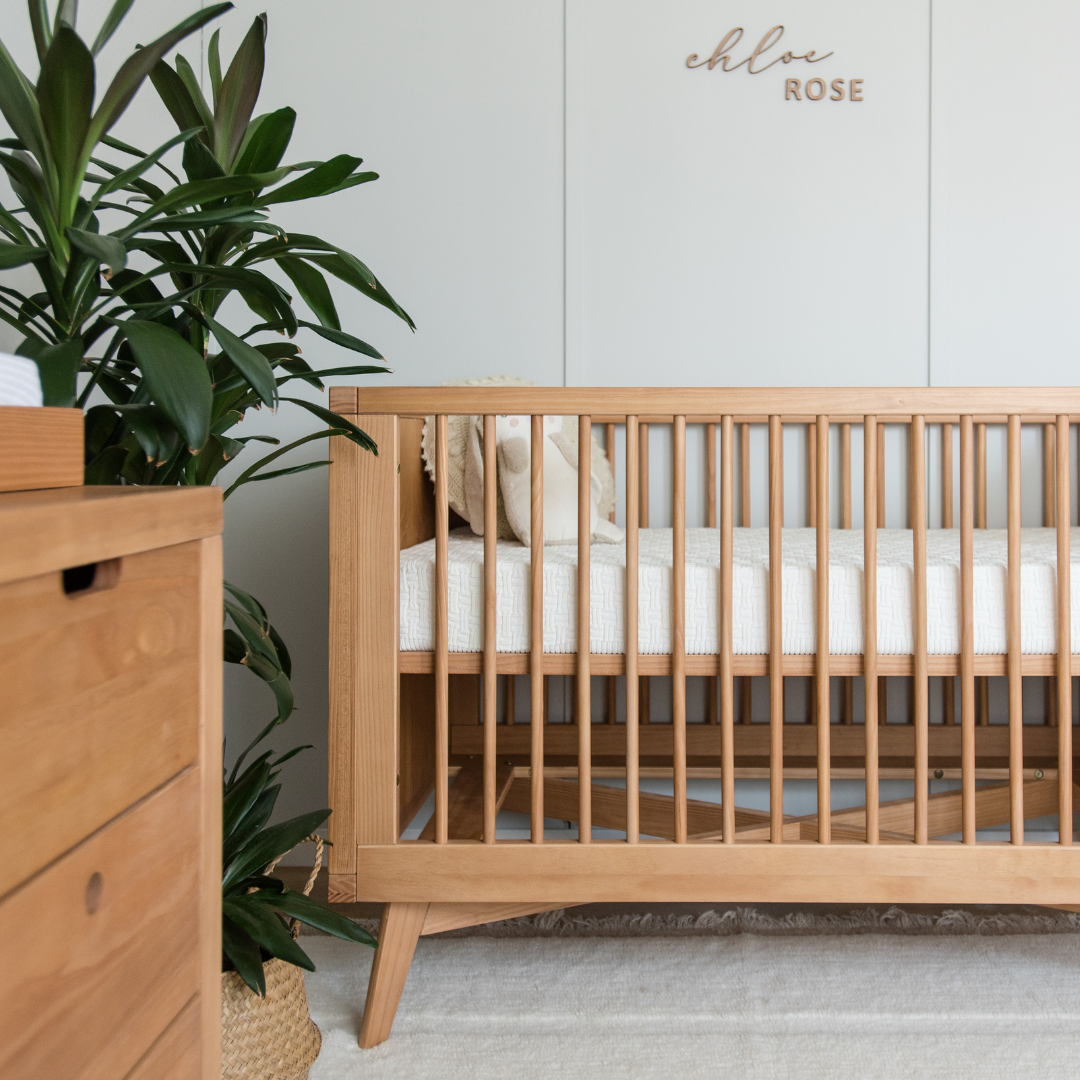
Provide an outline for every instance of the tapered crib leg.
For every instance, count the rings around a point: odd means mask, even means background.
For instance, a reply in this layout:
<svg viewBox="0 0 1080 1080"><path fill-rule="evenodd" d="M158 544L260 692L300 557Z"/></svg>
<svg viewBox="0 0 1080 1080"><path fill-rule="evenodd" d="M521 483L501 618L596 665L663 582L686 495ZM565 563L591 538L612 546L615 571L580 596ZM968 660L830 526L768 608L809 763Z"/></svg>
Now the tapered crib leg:
<svg viewBox="0 0 1080 1080"><path fill-rule="evenodd" d="M428 909L428 903L393 902L384 905L379 934L379 943L372 966L359 1042L361 1049L371 1048L383 1042L389 1037L406 978Z"/></svg>

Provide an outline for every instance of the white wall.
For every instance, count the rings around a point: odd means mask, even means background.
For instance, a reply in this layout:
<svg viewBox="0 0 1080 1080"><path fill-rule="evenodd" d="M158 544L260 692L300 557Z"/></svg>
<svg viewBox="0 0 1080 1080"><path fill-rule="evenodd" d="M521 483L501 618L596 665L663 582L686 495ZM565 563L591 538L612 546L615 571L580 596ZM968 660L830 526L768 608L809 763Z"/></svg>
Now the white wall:
<svg viewBox="0 0 1080 1080"><path fill-rule="evenodd" d="M269 11L269 58L261 110L291 103L300 114L292 153L299 159L356 151L383 177L376 183L310 206L282 208L281 223L331 237L366 260L418 322L416 335L376 305L336 289L343 324L385 351L400 383L425 384L471 375L509 372L549 384L1035 384L1075 382L1079 314L1078 105L1069 50L1080 29L1080 12L1065 0L891 0L774 0L767 5L718 0L401 0L382 5L369 0L242 0L221 21L224 55L231 55L256 12ZM318 748L297 762L282 807L296 813L326 798L326 473L311 473L243 491L227 505L226 562L228 577L263 598L294 652L299 711L280 743L307 741ZM835 53L811 69L797 62L756 76L685 68L688 53L708 55L728 29L742 24L748 46L778 22L786 25L784 48ZM197 3L146 1L101 59L103 71ZM269 711L260 687L234 672L227 681L227 726L233 746ZM783 80L863 77L863 102L785 102ZM145 92L118 129L138 146L160 143L173 127L151 93ZM33 76L32 49L21 8L0 33ZM284 437L308 429L305 417L285 411L253 422ZM107 0L82 0L79 22L96 28ZM341 362L332 347L309 339L305 353L313 362ZM900 465L888 485L903 505ZM195 61L199 42L181 47Z"/></svg>

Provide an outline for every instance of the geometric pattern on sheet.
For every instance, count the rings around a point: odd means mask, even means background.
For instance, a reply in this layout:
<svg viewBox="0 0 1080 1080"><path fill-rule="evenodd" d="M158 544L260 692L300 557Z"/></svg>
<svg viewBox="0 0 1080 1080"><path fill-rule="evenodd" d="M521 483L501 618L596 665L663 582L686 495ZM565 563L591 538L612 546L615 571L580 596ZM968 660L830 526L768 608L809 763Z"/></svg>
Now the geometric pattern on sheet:
<svg viewBox="0 0 1080 1080"><path fill-rule="evenodd" d="M1022 532L1021 613L1022 651L1026 654L1052 654L1056 648L1056 530L1026 527ZM733 572L733 652L741 655L767 653L768 528L734 529ZM880 654L900 655L913 653L912 612L913 554L911 530L878 529L878 633ZM480 652L483 647L483 539L465 528L449 534L449 649L453 652ZM686 535L686 649L689 654L717 653L720 545L718 529L692 528ZM857 655L862 651L862 605L863 533L859 530L830 530L830 652ZM927 531L927 651L934 656L959 653L959 529ZM672 529L642 529L639 542L639 653L664 655L670 651ZM975 654L1006 653L1006 530L974 530ZM807 528L783 529L784 654L813 654L816 530ZM429 651L434 648L435 540L430 540L400 552L400 650ZM592 545L590 642L593 653L618 654L624 651L625 545ZM516 542L497 542L497 652L529 651L529 549ZM547 546L544 550L544 651L552 654L576 651L576 544ZM1080 573L1072 572L1072 641L1080 641ZM1072 564L1080 564L1080 529L1073 528L1071 547Z"/></svg>

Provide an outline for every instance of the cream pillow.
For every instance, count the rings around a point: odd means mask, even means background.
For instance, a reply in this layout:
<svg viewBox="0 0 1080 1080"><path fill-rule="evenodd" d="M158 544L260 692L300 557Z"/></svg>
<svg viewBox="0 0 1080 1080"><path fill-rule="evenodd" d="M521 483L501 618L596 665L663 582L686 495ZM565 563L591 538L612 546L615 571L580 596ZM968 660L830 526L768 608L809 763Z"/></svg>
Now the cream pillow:
<svg viewBox="0 0 1080 1080"><path fill-rule="evenodd" d="M543 531L545 544L575 544L578 537L578 472L577 417L545 416L543 479L544 501ZM526 545L531 544L531 433L530 416L497 416L495 428L497 471L500 491L507 521L516 538ZM484 534L483 495L483 419L476 416L471 426L466 458L465 490L469 521L475 533ZM595 467L591 469L590 497L590 536L597 543L622 543L623 532L599 512L604 486L599 472L605 468L610 477L610 466L594 439Z"/></svg>
<svg viewBox="0 0 1080 1080"><path fill-rule="evenodd" d="M531 434L529 417L499 416L497 420L497 537L530 543ZM547 417L545 445L545 543L569 543L577 540L577 417ZM462 415L448 417L448 493L450 507L470 524L476 534L483 534L483 417ZM592 533L599 542L622 542L622 532L605 519L615 506L615 487L610 463L594 432L592 442ZM422 455L429 475L435 480L435 433L434 416L425 419L422 437ZM490 386L495 385L527 386L535 384L513 377L499 376L450 382L444 385ZM471 454L473 462L471 473L466 464ZM472 499L467 492L467 485L472 487ZM518 528L510 523L511 514Z"/></svg>

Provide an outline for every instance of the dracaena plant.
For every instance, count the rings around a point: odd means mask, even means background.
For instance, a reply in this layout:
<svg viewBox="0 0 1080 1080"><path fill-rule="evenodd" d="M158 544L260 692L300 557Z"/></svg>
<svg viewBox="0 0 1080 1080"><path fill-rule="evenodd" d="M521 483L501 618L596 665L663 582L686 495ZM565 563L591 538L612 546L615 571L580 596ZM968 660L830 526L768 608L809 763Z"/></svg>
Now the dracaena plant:
<svg viewBox="0 0 1080 1080"><path fill-rule="evenodd" d="M0 317L24 336L18 352L38 362L46 404L85 408L85 481L92 484L207 485L252 442L275 446L246 466L225 490L226 499L243 485L323 466L327 461L275 464L302 444L341 435L376 453L372 440L350 421L314 403L282 393L285 385L298 380L322 389L321 376L387 372L380 351L342 328L327 275L390 310L412 327L412 321L359 257L317 236L286 232L270 215L290 203L329 196L378 178L353 155L283 165L297 117L291 107L254 116L265 65L266 16L257 17L223 73L216 31L207 49L211 100L205 99L193 67L180 55L164 60L176 44L233 6L222 2L196 13L126 59L98 99L95 57L119 27L134 0L116 0L89 47L76 30L76 0L61 0L52 17L46 0L27 0L40 69L36 84L23 74L0 39L0 109L14 136L0 140L0 160L18 205L0 206L0 271L31 264L41 288L28 294L0 284ZM292 690L280 653L280 640L261 613L232 597L226 600L226 659L244 664L267 682L276 696L279 723L292 712ZM109 134L148 76L179 131L149 154ZM236 431L250 410L285 403L309 411L322 425L283 447L275 437ZM302 357L297 334L312 334L367 360L315 371ZM168 162L179 153L181 177Z"/></svg>
<svg viewBox="0 0 1080 1080"><path fill-rule="evenodd" d="M47 0L27 0L40 69L35 83L21 71L0 39L0 108L13 137L0 139L0 161L16 201L0 208L0 272L32 265L41 287L29 294L0 284L0 317L23 336L17 352L38 362L46 404L85 409L85 480L90 484L207 485L252 442L276 446L243 469L225 491L226 499L242 485L326 465L325 461L274 464L300 445L340 435L375 453L372 439L345 418L281 389L296 379L322 389L321 376L386 372L381 352L342 328L327 275L414 324L366 265L353 254L317 236L289 232L270 218L282 205L336 194L378 178L350 154L284 165L296 118L291 108L254 116L263 78L267 17L257 17L223 73L217 32L208 47L209 101L192 66L178 54L171 65L164 59L179 42L232 7L220 2L193 14L124 60L99 98L95 58L120 25L134 0L116 0L89 46L76 30L77 0L61 0L52 15ZM327 819L326 809L272 826L280 766L298 751L264 753L240 772L246 756L294 711L290 655L257 599L230 585L225 598L225 660L243 664L268 684L275 697L276 713L225 779L224 947L226 957L253 989L263 992L262 961L271 956L312 967L286 930L286 917L300 919L342 937L374 944L362 930L264 873L269 864ZM147 153L110 133L148 77L176 123L178 132ZM275 437L235 431L250 410L285 402L306 409L322 426L283 447ZM364 357L366 362L313 371L294 340L303 331Z"/></svg>
<svg viewBox="0 0 1080 1080"><path fill-rule="evenodd" d="M325 823L331 812L325 808L269 826L281 785L277 782L282 764L308 747L297 747L277 757L272 750L263 752L243 769L244 760L275 726L272 722L238 758L225 784L223 810L222 946L224 958L254 992L265 995L264 961L272 956L312 971L313 963L286 928L285 919L292 918L334 936L374 947L378 943L365 929L321 903L285 886L281 879L266 872L266 868ZM287 667L289 658L286 650L283 655Z"/></svg>

